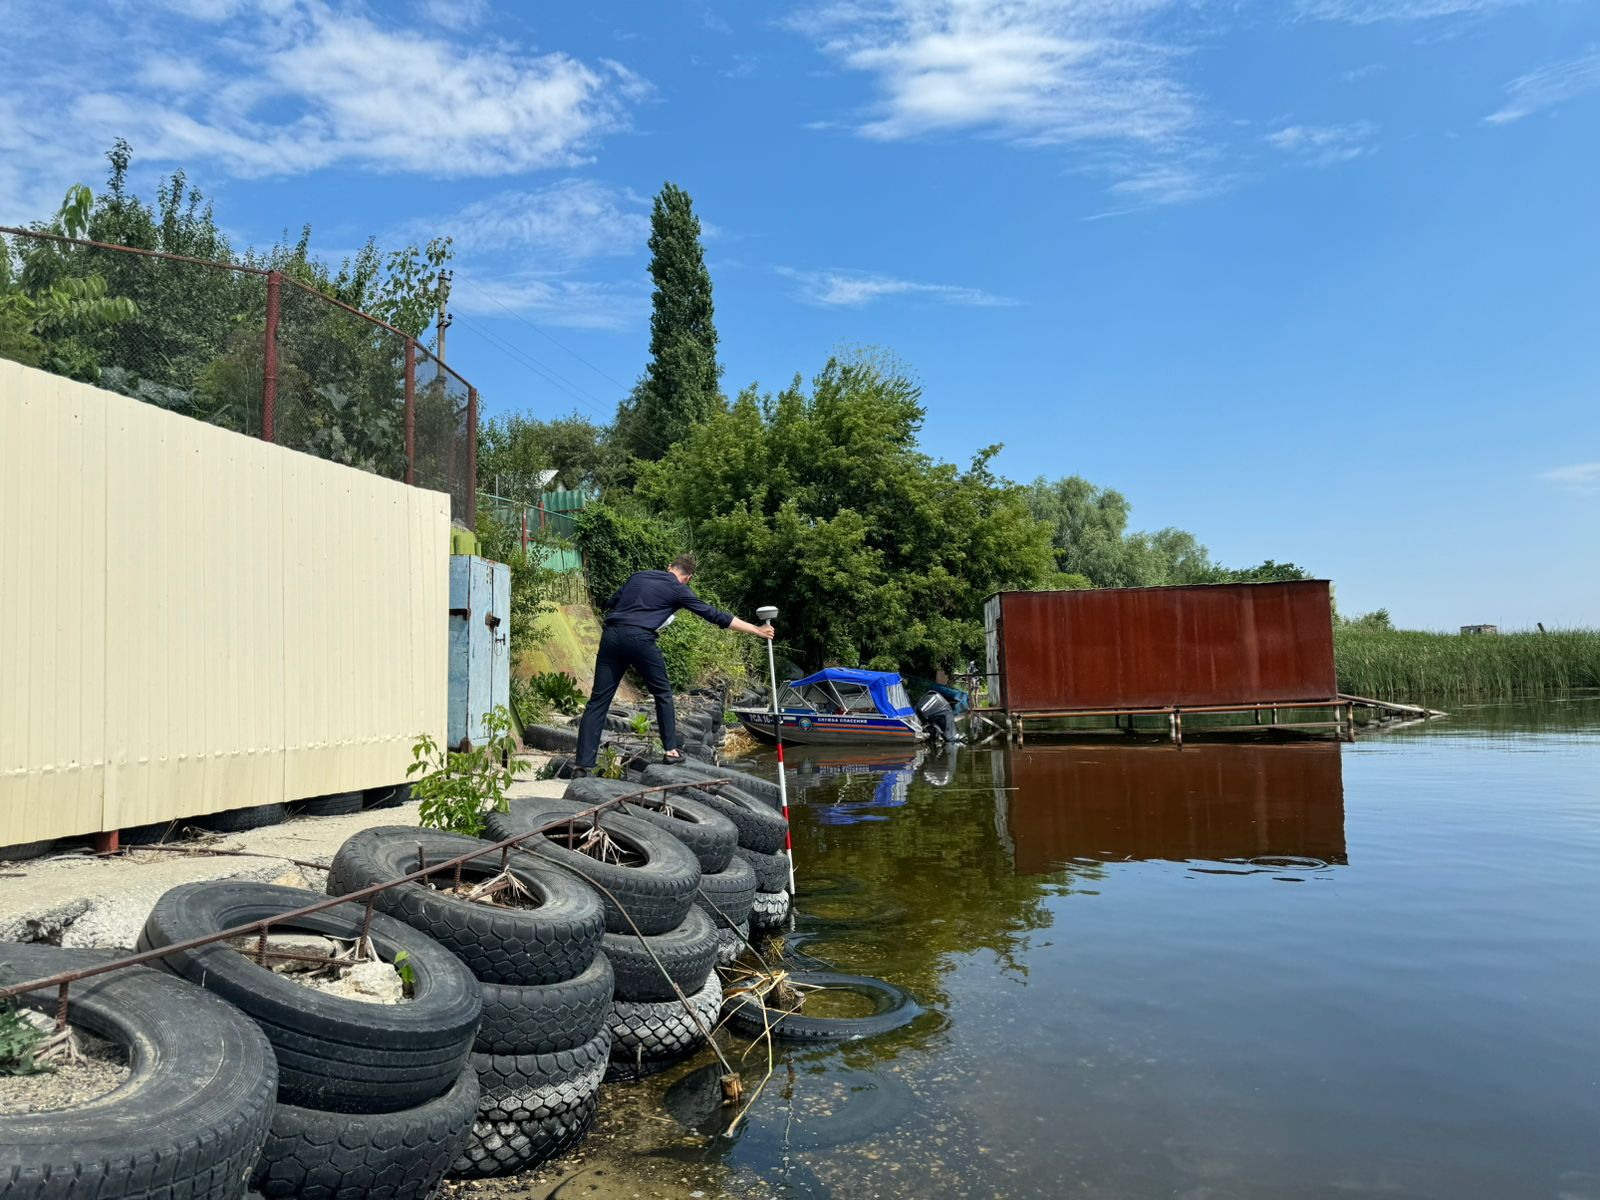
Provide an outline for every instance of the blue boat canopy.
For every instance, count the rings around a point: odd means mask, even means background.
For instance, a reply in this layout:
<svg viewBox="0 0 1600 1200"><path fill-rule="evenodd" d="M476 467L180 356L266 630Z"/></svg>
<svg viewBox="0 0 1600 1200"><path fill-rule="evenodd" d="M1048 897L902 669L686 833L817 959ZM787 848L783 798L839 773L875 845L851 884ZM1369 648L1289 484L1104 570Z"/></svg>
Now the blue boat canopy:
<svg viewBox="0 0 1600 1200"><path fill-rule="evenodd" d="M792 681L790 686L798 690L813 684L841 683L865 686L869 691L879 711L886 716L907 717L915 715L900 675L894 672L875 671L857 668L835 668L823 669L801 679Z"/></svg>

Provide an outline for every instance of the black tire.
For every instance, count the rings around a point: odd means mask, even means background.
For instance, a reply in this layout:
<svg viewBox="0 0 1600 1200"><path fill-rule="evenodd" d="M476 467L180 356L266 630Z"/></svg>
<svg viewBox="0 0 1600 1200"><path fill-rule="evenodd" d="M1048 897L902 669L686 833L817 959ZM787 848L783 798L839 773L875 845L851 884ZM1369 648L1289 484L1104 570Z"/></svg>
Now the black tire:
<svg viewBox="0 0 1600 1200"><path fill-rule="evenodd" d="M539 1164L575 1144L585 1133L595 1111L599 1087L607 1065L611 1035L604 1031L583 1045L553 1054L523 1055L472 1055L481 1088L479 1115L466 1148L450 1169L451 1176L469 1178L509 1174Z"/></svg>
<svg viewBox="0 0 1600 1200"><path fill-rule="evenodd" d="M776 809L781 803L781 794L777 782L726 766L691 760L679 765L684 769L703 778L718 778L731 780L732 784L754 798L765 802L769 808Z"/></svg>
<svg viewBox="0 0 1600 1200"><path fill-rule="evenodd" d="M292 803L290 807L292 815L318 817L352 815L362 810L364 793L360 791L354 791L311 798Z"/></svg>
<svg viewBox="0 0 1600 1200"><path fill-rule="evenodd" d="M270 803L262 805L207 814L191 818L192 823L210 831L222 833L244 832L280 823L288 819L288 806L282 803Z"/></svg>
<svg viewBox="0 0 1600 1200"><path fill-rule="evenodd" d="M676 1061L693 1052L706 1039L700 1024L708 1031L715 1029L722 1002L722 988L717 974L712 972L701 990L688 998L690 1006L701 1020L699 1025L676 999L669 1002L644 1002L614 1001L607 1022L612 1037L611 1058L613 1062L631 1066L649 1062L657 1063Z"/></svg>
<svg viewBox="0 0 1600 1200"><path fill-rule="evenodd" d="M183 821L162 821L120 830L119 835L119 847L127 847L158 845L179 840L184 828Z"/></svg>
<svg viewBox="0 0 1600 1200"><path fill-rule="evenodd" d="M0 861L17 862L35 859L47 853L56 845L57 839L46 839L0 847Z"/></svg>
<svg viewBox="0 0 1600 1200"><path fill-rule="evenodd" d="M787 841L788 827L781 813L732 786L723 786L715 792L696 791L694 798L730 819L738 829L739 846L768 853L783 849ZM648 785L693 782L700 778L691 768L672 765L657 765L646 769L642 776Z"/></svg>
<svg viewBox="0 0 1600 1200"><path fill-rule="evenodd" d="M405 950L414 978L410 1000L390 1006L340 998L313 990L263 968L222 942L168 954L159 961L166 967L230 1001L259 1024L279 1057L279 1098L299 1107L354 1113L392 1112L419 1106L447 1092L466 1063L481 1012L479 987L464 964L425 935L382 913L373 914L369 933L373 945L386 962ZM139 938L139 949L156 949L257 921L311 904L323 897L298 889L230 879L180 885L158 899ZM299 931L355 940L363 928L364 907L351 902L274 927L281 932Z"/></svg>
<svg viewBox="0 0 1600 1200"><path fill-rule="evenodd" d="M399 807L411 799L411 784L405 783L391 786L366 789L363 793L363 807L366 811Z"/></svg>
<svg viewBox="0 0 1600 1200"><path fill-rule="evenodd" d="M605 955L610 960L615 976L615 998L627 1001L674 1000L677 994L673 989L674 982L686 997L700 991L715 964L718 946L717 931L709 916L697 907L691 907L682 926L668 933L641 939L633 934L607 933L604 942Z"/></svg>
<svg viewBox="0 0 1600 1200"><path fill-rule="evenodd" d="M786 853L765 854L742 847L735 854L752 868L757 878L759 891L766 892L787 891L789 876L789 860Z"/></svg>
<svg viewBox="0 0 1600 1200"><path fill-rule="evenodd" d="M594 960L604 928L604 913L597 893L569 873L516 854L511 863L512 876L539 902L536 908L496 907L461 899L418 882L377 893L374 906L426 934L456 955L479 980L516 985L559 983L582 973ZM481 839L409 827L379 827L360 831L346 840L334 857L328 879L329 895L340 895L401 877L418 869L419 845L424 865L434 865L487 846ZM462 881L486 880L500 874L501 852L493 852L462 866ZM443 872L433 877L444 890L452 887L452 872Z"/></svg>
<svg viewBox="0 0 1600 1200"><path fill-rule="evenodd" d="M728 966L735 962L745 950L750 937L750 926L748 920L738 926L731 928L717 930L718 942L717 962L719 966Z"/></svg>
<svg viewBox="0 0 1600 1200"><path fill-rule="evenodd" d="M772 892L762 891L757 893L751 914L751 929L756 932L765 932L781 928L787 924L792 908L792 898L785 892Z"/></svg>
<svg viewBox="0 0 1600 1200"><path fill-rule="evenodd" d="M524 743L527 747L546 751L573 754L577 752L578 734L576 728L544 725L530 725L525 728L523 738Z"/></svg>
<svg viewBox="0 0 1600 1200"><path fill-rule="evenodd" d="M614 994L613 973L606 955L597 954L589 968L572 979L557 983L522 987L487 982L479 984L483 997L483 1015L473 1049L478 1053L491 1055L552 1053L576 1047L594 1038L605 1027L605 1018Z"/></svg>
<svg viewBox="0 0 1600 1200"><path fill-rule="evenodd" d="M904 990L879 979L837 972L815 971L791 973L793 982L855 992L872 998L878 1010L864 1017L838 1018L807 1017L803 1011L788 1013L780 1007L764 1007L759 997L747 994L734 999L726 1006L727 1025L751 1036L762 1036L769 1027L775 1038L800 1041L829 1041L854 1040L886 1033L909 1024L923 1011Z"/></svg>
<svg viewBox="0 0 1600 1200"><path fill-rule="evenodd" d="M270 1133L250 1182L264 1200L343 1200L352 1196L372 1200L426 1200L434 1194L445 1173L467 1144L478 1112L480 1093L478 1075L469 1063L446 1094L414 1109L369 1115L339 1114L278 1104Z"/></svg>
<svg viewBox="0 0 1600 1200"><path fill-rule="evenodd" d="M641 802L624 805L626 813L663 829L685 845L695 854L703 873L714 873L726 870L738 844L738 830L730 819L695 799L680 793L658 794L643 800L655 800L655 804Z"/></svg>
<svg viewBox="0 0 1600 1200"><path fill-rule="evenodd" d="M634 729L630 718L616 713L608 713L604 719L603 728L608 731L626 734L632 734Z"/></svg>
<svg viewBox="0 0 1600 1200"><path fill-rule="evenodd" d="M725 871L713 874L703 874L696 905L705 911L717 928L724 929L748 921L759 887L758 873L745 858L736 856Z"/></svg>
<svg viewBox="0 0 1600 1200"><path fill-rule="evenodd" d="M448 1177L460 1179L487 1178L517 1174L561 1156L582 1142L592 1126L598 1107L597 1091L579 1107L561 1115L522 1123L481 1121L475 1122L467 1148L450 1169Z"/></svg>
<svg viewBox="0 0 1600 1200"><path fill-rule="evenodd" d="M642 860L638 867L601 862L546 835L533 837L522 843L525 852L572 870L579 878L599 885L608 932L631 932L636 924L640 932L654 935L668 932L681 925L696 895L701 875L698 861L684 845L654 826L620 813L606 812L599 815L598 824L618 843ZM488 834L497 841L532 832L583 810L588 805L568 800L530 799L511 801L508 814L490 813L487 818ZM575 824L580 835L592 828L592 821L584 818ZM555 836L564 837L564 830L557 830Z"/></svg>
<svg viewBox="0 0 1600 1200"><path fill-rule="evenodd" d="M231 1200L239 1195L266 1138L279 1077L272 1050L256 1026L228 1004L170 976L137 966L74 983L69 992L68 1021L123 1047L130 1055L130 1078L111 1093L71 1108L30 1114L0 1114L0 1195L38 1200L77 1200L84 1197L187 1197L196 1200ZM33 945L0 945L0 963L13 983L107 961L108 953ZM25 1005L54 1014L58 994L54 988L24 996Z"/></svg>

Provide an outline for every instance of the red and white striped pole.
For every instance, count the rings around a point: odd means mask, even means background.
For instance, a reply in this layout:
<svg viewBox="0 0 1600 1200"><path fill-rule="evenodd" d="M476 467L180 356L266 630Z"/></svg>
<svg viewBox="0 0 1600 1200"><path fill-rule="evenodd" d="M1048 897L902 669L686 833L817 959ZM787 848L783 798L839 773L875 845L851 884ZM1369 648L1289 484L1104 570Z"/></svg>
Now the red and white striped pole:
<svg viewBox="0 0 1600 1200"><path fill-rule="evenodd" d="M769 674L777 755L778 778L782 810L786 825L786 851L788 859L789 877L788 893L792 898L796 893L796 887L792 838L781 732L781 712L779 708L773 639L768 639ZM765 625L771 626L779 612L775 606L765 606L757 609L757 616Z"/></svg>

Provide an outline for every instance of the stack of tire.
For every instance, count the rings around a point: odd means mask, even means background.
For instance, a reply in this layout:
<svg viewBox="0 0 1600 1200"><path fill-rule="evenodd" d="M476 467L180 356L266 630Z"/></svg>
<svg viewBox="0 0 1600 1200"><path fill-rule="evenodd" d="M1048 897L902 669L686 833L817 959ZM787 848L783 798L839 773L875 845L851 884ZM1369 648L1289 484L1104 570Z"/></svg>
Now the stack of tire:
<svg viewBox="0 0 1600 1200"><path fill-rule="evenodd" d="M696 856L702 874L693 904L710 920L717 934L716 964L731 964L747 945L750 934L749 921L759 887L754 869L738 856L738 829L729 818L685 792L644 796L622 806L624 814L643 820L670 834ZM564 798L589 806L641 792L640 783L592 778L569 783ZM636 935L608 935L608 948L613 937L632 937L632 947L619 947L619 953L639 953ZM626 995L619 971L618 998L625 1000L659 998L641 995ZM652 970L657 982L641 986L660 992L659 969ZM653 941L646 943L654 950L660 950Z"/></svg>
<svg viewBox="0 0 1600 1200"><path fill-rule="evenodd" d="M526 893L524 904L486 904L456 894L454 871L376 894L376 908L435 940L477 978L484 1010L470 1056L481 1094L470 1137L449 1168L453 1178L479 1178L509 1174L535 1166L573 1147L592 1125L611 1040L605 1021L612 998L612 970L600 949L604 923L598 894L575 876L519 854L508 863L509 887ZM407 827L379 827L356 833L341 846L330 867L328 891L337 896L404 876L423 865L435 866L484 847L481 839ZM463 863L459 881L466 889L502 875L500 853Z"/></svg>
<svg viewBox="0 0 1600 1200"><path fill-rule="evenodd" d="M140 950L175 948L158 961L163 968L229 1001L265 1033L278 1062L277 1105L250 1183L262 1196L308 1200L357 1195L377 1200L427 1200L466 1145L479 1104L479 1080L468 1059L483 1007L478 984L460 961L425 935L379 912L366 927L363 906L351 902L273 928L273 934L300 934L358 943L364 928L378 956L388 963L403 962L410 979L408 1000L394 1004L374 1003L316 991L261 967L223 941L183 950L180 943L280 915L324 900L315 892L260 883L220 880L180 885L158 899L139 939Z"/></svg>
<svg viewBox="0 0 1600 1200"><path fill-rule="evenodd" d="M611 1038L609 1078L632 1078L655 1071L694 1052L716 1024L722 1001L721 983L713 969L719 944L714 924L695 903L702 879L700 860L676 837L638 816L609 810L596 817L574 818L570 827L528 839L525 852L573 872L597 888L604 910L604 950L615 976L615 995L606 1018ZM488 835L498 841L536 831L617 795L613 789L638 790L614 781L576 780L567 798L511 800L508 813L487 816ZM571 843L593 841L599 829L622 858L595 857Z"/></svg>
<svg viewBox="0 0 1600 1200"><path fill-rule="evenodd" d="M236 1200L258 1159L272 1119L278 1074L274 1053L257 1026L227 1003L167 974L134 966L74 983L68 994L67 1020L114 1043L128 1057L130 1075L115 1091L93 1100L45 1112L0 1112L0 1195L53 1200L95 1197L185 1197L194 1200ZM101 951L0 943L0 972L13 983L96 966L114 957ZM54 1016L58 991L53 988L21 997L22 1005Z"/></svg>
<svg viewBox="0 0 1600 1200"><path fill-rule="evenodd" d="M757 880L757 890L749 920L752 932L759 933L783 927L789 917L791 898L789 893L788 824L780 811L764 800L754 797L745 787L727 784L695 791L694 798L700 804L728 818L736 828L738 843L735 854L752 868ZM681 765L654 765L645 769L641 777L644 783L654 785L697 783L717 777L721 769L697 763Z"/></svg>

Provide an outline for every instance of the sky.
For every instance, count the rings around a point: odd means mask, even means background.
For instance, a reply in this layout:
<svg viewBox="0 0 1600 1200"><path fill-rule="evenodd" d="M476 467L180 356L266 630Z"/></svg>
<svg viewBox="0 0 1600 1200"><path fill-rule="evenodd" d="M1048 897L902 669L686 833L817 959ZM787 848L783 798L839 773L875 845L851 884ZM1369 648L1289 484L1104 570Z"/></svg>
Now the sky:
<svg viewBox="0 0 1600 1200"><path fill-rule="evenodd" d="M849 0L796 4L695 0L571 4L433 0L371 4L278 0L105 0L77 5L0 0L0 223L49 214L70 182L100 186L113 137L132 142L138 191L178 166L215 201L219 220L241 246L313 225L313 249L336 259L375 235L384 247L448 233L458 251L448 360L479 387L485 411L609 418L647 357L649 197L668 179L687 189L705 226L727 390L780 388L849 345L891 348L924 385L928 452L956 462L997 441L1009 478L1079 474L1130 497L1134 528L1186 527L1228 565L1287 559L1333 580L1342 612L1388 608L1407 627L1600 625L1600 0Z"/></svg>

